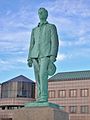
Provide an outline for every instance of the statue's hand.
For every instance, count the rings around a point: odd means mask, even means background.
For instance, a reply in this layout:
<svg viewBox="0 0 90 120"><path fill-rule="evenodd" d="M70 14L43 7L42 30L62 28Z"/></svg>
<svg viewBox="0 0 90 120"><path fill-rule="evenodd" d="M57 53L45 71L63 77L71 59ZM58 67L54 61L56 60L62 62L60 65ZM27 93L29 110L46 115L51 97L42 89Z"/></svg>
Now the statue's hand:
<svg viewBox="0 0 90 120"><path fill-rule="evenodd" d="M57 61L56 60L56 57L54 56L50 56L50 60L53 62Z"/></svg>
<svg viewBox="0 0 90 120"><path fill-rule="evenodd" d="M28 62L28 66L31 67L32 67L32 59L29 59Z"/></svg>

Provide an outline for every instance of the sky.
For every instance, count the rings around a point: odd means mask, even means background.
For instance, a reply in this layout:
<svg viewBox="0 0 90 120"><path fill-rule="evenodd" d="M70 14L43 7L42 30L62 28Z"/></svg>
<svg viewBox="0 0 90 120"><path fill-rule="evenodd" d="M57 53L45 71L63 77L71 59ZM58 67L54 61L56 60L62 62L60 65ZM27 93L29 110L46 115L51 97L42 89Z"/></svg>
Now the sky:
<svg viewBox="0 0 90 120"><path fill-rule="evenodd" d="M48 11L49 16L48 17L48 22L56 25L58 33L59 39L59 49L58 53L57 60L55 63L57 67L57 69L56 73L62 72L77 71L90 70L90 0L31 0L0 0L0 83L1 83L15 77L19 75L23 75L31 79L31 80L35 80L33 67L31 68L30 69L27 65L28 50L29 50L30 37L32 29L37 26L39 20L37 12L40 7L45 7Z"/></svg>

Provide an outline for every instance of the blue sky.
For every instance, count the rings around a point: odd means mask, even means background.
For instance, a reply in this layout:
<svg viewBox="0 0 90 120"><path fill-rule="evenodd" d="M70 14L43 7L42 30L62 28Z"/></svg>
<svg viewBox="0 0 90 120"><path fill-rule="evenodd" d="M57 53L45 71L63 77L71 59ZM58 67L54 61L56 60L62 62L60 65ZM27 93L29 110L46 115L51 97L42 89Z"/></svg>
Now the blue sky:
<svg viewBox="0 0 90 120"><path fill-rule="evenodd" d="M29 68L27 65L28 47L29 49L30 34L33 27L37 26L37 25L39 21L37 13L37 11L40 7L44 7L48 10L49 14L48 21L56 25L58 30L59 42L59 50L57 60L56 62L57 70L56 72L70 71L89 70L90 70L90 0L37 0L31 0L33 1L27 0L0 0L0 69L0 82L1 82L5 81L22 74L28 77L33 80L35 80L34 75L33 68Z"/></svg>

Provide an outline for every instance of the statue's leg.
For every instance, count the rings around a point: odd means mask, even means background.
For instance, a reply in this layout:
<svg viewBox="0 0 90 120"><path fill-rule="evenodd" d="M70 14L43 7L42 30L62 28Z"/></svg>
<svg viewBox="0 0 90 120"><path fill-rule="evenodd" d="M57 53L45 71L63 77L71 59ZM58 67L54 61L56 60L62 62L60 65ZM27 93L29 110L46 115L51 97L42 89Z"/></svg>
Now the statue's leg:
<svg viewBox="0 0 90 120"><path fill-rule="evenodd" d="M41 95L40 83L39 70L40 69L39 66L40 68L39 64L38 59L33 59L34 69L35 77L37 85L37 101L40 99Z"/></svg>
<svg viewBox="0 0 90 120"><path fill-rule="evenodd" d="M48 74L47 70L49 61L49 57L43 57L45 58L41 58L40 61L40 83L41 93L41 97L40 101L48 101Z"/></svg>

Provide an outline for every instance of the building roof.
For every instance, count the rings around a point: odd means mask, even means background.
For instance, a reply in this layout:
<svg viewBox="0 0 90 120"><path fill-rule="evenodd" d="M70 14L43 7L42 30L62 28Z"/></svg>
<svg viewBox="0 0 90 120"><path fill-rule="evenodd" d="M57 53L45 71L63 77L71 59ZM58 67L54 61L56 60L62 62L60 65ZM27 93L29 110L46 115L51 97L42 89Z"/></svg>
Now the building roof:
<svg viewBox="0 0 90 120"><path fill-rule="evenodd" d="M29 82L33 83L35 82L30 79L22 75L20 75L16 77L9 80L5 82L2 83L11 82L19 82L20 81L25 82Z"/></svg>
<svg viewBox="0 0 90 120"><path fill-rule="evenodd" d="M58 73L53 76L50 78L49 77L49 81L53 81L62 80L81 80L90 79L90 70L86 70L88 71L80 71L68 72L64 72Z"/></svg>

